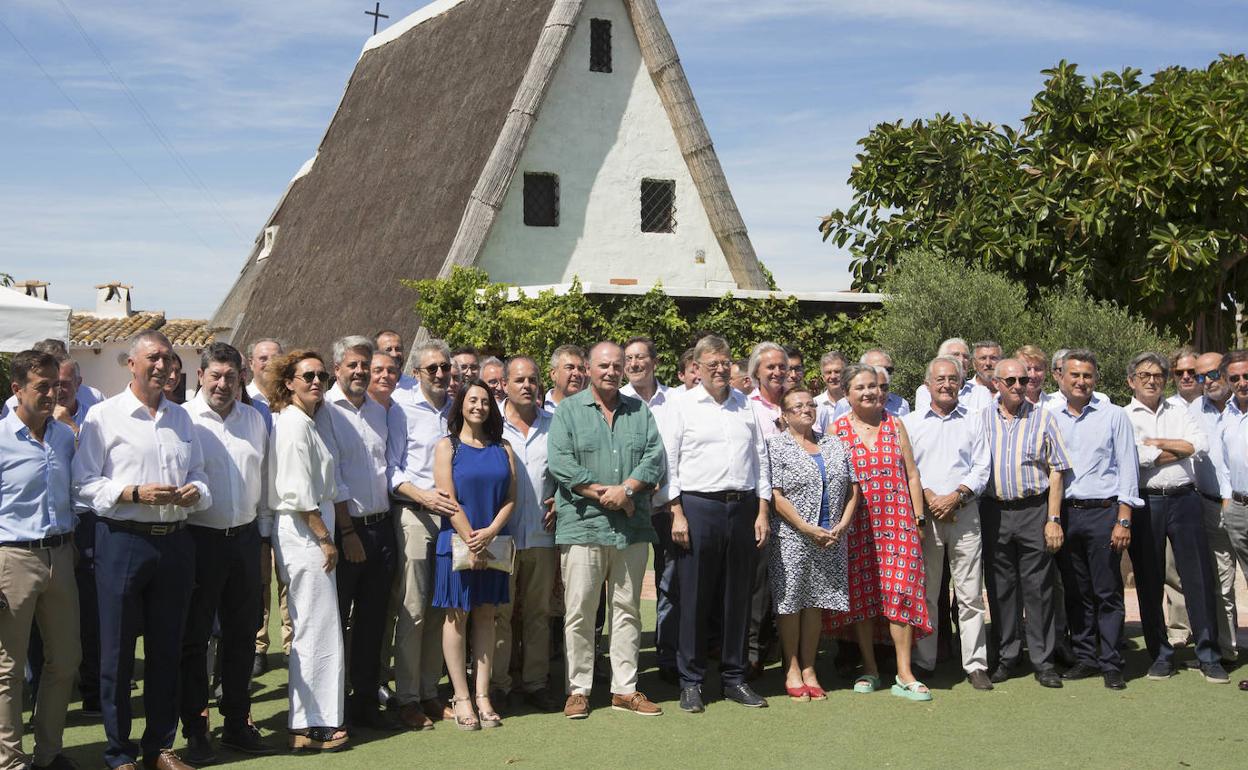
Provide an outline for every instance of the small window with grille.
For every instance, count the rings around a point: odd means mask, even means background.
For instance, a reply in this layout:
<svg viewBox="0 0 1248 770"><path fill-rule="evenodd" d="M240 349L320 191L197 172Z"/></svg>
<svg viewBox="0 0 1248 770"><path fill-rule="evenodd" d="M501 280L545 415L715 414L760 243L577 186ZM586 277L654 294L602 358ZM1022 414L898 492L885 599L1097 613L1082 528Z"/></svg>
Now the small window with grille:
<svg viewBox="0 0 1248 770"><path fill-rule="evenodd" d="M673 233L676 225L675 180L643 179L641 183L640 202L641 228L643 232L664 233Z"/></svg>
<svg viewBox="0 0 1248 770"><path fill-rule="evenodd" d="M559 223L559 177L554 173L531 173L525 172L523 182L523 196L524 224L528 226L543 227L557 227Z"/></svg>
<svg viewBox="0 0 1248 770"><path fill-rule="evenodd" d="M590 36L590 70L596 72L612 73L612 22L606 19L591 19Z"/></svg>

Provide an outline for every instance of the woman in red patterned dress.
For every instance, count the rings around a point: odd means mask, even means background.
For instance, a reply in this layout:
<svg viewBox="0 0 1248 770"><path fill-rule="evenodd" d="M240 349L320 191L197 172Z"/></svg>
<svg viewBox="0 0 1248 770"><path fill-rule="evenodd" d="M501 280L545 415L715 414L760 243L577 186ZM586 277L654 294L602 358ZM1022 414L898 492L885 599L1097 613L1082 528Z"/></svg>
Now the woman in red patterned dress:
<svg viewBox="0 0 1248 770"><path fill-rule="evenodd" d="M920 637L931 633L924 591L924 568L921 543L922 532L911 500L922 500L922 486L904 425L885 411L876 370L866 364L847 367L843 377L851 411L837 420L831 429L844 443L861 486L862 502L847 535L849 558L849 611L825 614L825 631L833 635L851 625L863 659L864 672L854 683L854 692L870 693L880 688L879 671L872 642L892 642L895 648L897 677L891 693L912 700L931 700L929 689L915 678L911 670L911 649L917 632Z"/></svg>

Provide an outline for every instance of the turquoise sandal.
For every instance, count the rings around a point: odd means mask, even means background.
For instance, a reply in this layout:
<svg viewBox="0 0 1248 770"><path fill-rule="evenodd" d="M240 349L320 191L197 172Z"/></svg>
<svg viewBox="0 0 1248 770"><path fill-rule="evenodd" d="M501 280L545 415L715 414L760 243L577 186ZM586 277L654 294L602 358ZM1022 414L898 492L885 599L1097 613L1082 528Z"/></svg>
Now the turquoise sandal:
<svg viewBox="0 0 1248 770"><path fill-rule="evenodd" d="M868 694L877 691L881 687L878 675L870 674L863 674L856 679L853 686L854 693L861 693Z"/></svg>
<svg viewBox="0 0 1248 770"><path fill-rule="evenodd" d="M895 696L902 697L912 701L923 702L932 701L932 696L924 684L917 679L908 684L903 684L898 676L895 683L891 688L891 694Z"/></svg>

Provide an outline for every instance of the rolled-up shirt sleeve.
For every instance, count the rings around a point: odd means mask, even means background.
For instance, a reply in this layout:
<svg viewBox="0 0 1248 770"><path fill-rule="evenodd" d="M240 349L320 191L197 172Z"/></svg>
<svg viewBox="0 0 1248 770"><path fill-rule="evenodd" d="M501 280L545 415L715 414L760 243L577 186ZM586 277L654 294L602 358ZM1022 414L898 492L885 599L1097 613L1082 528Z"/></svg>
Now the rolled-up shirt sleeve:
<svg viewBox="0 0 1248 770"><path fill-rule="evenodd" d="M113 480L102 474L107 450L104 433L95 417L98 412L89 412L79 432L77 449L72 464L75 502L102 515L107 515L117 506L119 498L127 485Z"/></svg>
<svg viewBox="0 0 1248 770"><path fill-rule="evenodd" d="M575 447L571 422L567 417L567 411L556 410L552 419L548 441L548 471L555 480L570 491L576 487L595 483L597 480L589 470L578 462L575 455Z"/></svg>
<svg viewBox="0 0 1248 770"><path fill-rule="evenodd" d="M1145 505L1139 495L1139 461L1137 453L1133 427L1124 410L1115 415L1113 423L1113 450L1116 455L1118 482L1118 501L1139 510Z"/></svg>
<svg viewBox="0 0 1248 770"><path fill-rule="evenodd" d="M1184 412L1184 432L1183 439L1192 444L1194 451L1192 457L1208 457L1211 445L1211 439L1198 420L1191 414Z"/></svg>

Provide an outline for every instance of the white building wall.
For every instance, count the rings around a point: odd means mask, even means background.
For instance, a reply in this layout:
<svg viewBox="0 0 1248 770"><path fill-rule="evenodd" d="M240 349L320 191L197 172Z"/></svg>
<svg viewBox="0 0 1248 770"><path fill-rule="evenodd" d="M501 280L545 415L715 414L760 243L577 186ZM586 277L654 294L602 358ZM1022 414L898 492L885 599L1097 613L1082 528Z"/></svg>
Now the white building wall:
<svg viewBox="0 0 1248 770"><path fill-rule="evenodd" d="M130 341L108 342L98 347L69 346L70 358L78 362L83 382L101 391L106 398L116 395L129 385L131 377L127 364L127 357ZM174 351L182 358L187 376L188 399L197 389L197 372L202 348L175 346Z"/></svg>
<svg viewBox="0 0 1248 770"><path fill-rule="evenodd" d="M636 279L641 286L660 281L667 287L737 288L700 200L661 100L642 61L640 49L622 0L588 0L560 62L503 205L477 262L495 282L526 285L564 282L578 276L582 282L607 282L613 279ZM523 175L526 171L558 174L560 190L559 227L529 227L523 223ZM640 185L643 178L676 180L675 233L642 233L640 225ZM595 18L612 20L613 72L590 72L590 20Z"/></svg>

